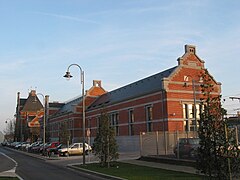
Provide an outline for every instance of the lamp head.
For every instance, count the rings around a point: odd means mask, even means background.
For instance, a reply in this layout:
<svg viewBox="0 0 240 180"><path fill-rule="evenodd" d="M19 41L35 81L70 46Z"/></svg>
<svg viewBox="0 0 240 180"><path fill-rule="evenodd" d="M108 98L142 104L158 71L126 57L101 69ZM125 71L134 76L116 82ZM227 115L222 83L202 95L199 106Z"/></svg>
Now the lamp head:
<svg viewBox="0 0 240 180"><path fill-rule="evenodd" d="M72 78L73 77L68 70L65 75L63 77L67 78L68 79Z"/></svg>

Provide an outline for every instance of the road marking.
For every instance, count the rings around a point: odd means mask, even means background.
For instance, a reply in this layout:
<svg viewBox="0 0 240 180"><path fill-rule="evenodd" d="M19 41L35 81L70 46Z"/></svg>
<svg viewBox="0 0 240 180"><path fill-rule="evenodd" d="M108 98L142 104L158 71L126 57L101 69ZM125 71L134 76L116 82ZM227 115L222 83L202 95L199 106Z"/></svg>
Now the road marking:
<svg viewBox="0 0 240 180"><path fill-rule="evenodd" d="M18 163L12 158L8 156L4 153L0 152L0 154L1 154L9 159L15 163L15 167L11 169L0 173L0 176L13 176L17 177L21 180L23 180L20 176L15 173L16 169L18 165Z"/></svg>
<svg viewBox="0 0 240 180"><path fill-rule="evenodd" d="M18 164L15 160L8 156L4 153L0 152L0 154L1 154L9 159L15 163L15 167L11 170L8 171L12 171L14 168L14 173Z"/></svg>

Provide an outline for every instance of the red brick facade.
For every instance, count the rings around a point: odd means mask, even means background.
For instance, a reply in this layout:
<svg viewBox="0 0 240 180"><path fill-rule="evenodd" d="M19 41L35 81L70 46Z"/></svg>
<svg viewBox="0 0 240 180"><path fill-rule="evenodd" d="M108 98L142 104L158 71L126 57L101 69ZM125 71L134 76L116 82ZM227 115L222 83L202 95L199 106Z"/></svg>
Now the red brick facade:
<svg viewBox="0 0 240 180"><path fill-rule="evenodd" d="M199 106L201 94L200 86L201 82L200 74L205 68L204 63L196 54L196 47L187 45L185 47L185 53L182 57L178 59L178 66L175 67L169 70L169 75L159 78L160 75L155 75L131 84L108 93L109 97L105 94L106 97L101 99L101 97L88 108L86 117L87 125L91 130L91 136L95 136L99 124L98 119L102 111L107 112L110 116L111 122L115 129L117 136L127 136L138 135L142 132L157 131L194 131L197 127L195 123L195 117L193 117L194 96L195 96L196 112L196 118L199 118ZM121 96L121 90L124 94L128 90L130 94L134 85L138 89L140 96L136 92L134 97L120 100L111 103L111 98L115 92ZM153 81L159 83L159 87L158 91L153 91L143 95L141 93L143 86L139 87L139 82L147 85L147 81ZM215 86L215 93L216 95L220 94L221 88L221 84L215 81L212 76L210 76ZM186 108L188 112L188 117L184 117ZM162 74L167 74L167 70ZM153 79L158 77L158 81Z"/></svg>
<svg viewBox="0 0 240 180"><path fill-rule="evenodd" d="M82 97L80 97L68 102L60 104L61 103L49 103L49 109L48 107L49 112L48 121L47 123L49 136L51 141L58 141L60 137L61 129L60 130L61 125L65 123L67 127L67 131L70 131L70 142L75 142L79 141L82 136ZM97 97L107 92L101 87L101 81L99 81L93 80L93 85L86 93L85 103L86 107L90 105L93 101L95 101Z"/></svg>
<svg viewBox="0 0 240 180"><path fill-rule="evenodd" d="M99 119L100 115L103 111L108 113L111 121L111 125L114 127L117 138L119 144L124 144L124 140L133 145L138 146L138 136L141 132L162 131L195 131L197 127L196 121L199 117L200 105L200 99L202 95L200 87L201 82L200 73L205 70L204 63L196 54L196 50L195 46L186 45L184 55L178 59L178 64L174 67L166 70L154 75L135 82L123 87L117 89L107 93L101 86L101 81L93 81L93 87L88 90L86 96L86 129L90 129L92 140L95 136L99 125ZM63 123L67 123L67 128L70 133L70 141L75 142L81 140L82 134L82 96L64 104L53 104L49 103L48 131L52 141L59 140L60 126ZM221 84L215 81L213 77L209 75L215 87L214 94L219 95L221 91ZM193 109L196 104L196 115L194 116Z"/></svg>

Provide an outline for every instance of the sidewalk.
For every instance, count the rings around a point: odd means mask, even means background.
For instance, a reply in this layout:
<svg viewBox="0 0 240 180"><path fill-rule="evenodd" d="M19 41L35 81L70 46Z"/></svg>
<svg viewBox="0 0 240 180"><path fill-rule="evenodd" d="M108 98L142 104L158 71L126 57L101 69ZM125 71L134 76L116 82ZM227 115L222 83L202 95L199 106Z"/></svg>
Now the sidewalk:
<svg viewBox="0 0 240 180"><path fill-rule="evenodd" d="M197 170L194 166L195 166L195 161L191 160L177 159L167 157L153 156L140 156L140 152L139 154L135 152L133 153L126 152L120 154L120 157L118 161L128 163L137 165L150 167L154 168L158 168L162 169L167 170L182 172L194 174L199 174Z"/></svg>
<svg viewBox="0 0 240 180"><path fill-rule="evenodd" d="M11 169L13 170L3 171L5 172L0 172L0 177L17 177L16 172L15 174L15 169Z"/></svg>

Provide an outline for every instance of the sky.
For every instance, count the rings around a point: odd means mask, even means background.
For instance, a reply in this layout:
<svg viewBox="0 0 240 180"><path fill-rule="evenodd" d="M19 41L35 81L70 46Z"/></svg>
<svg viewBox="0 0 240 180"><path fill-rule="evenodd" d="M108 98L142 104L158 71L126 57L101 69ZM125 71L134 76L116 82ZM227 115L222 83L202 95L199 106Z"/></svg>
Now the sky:
<svg viewBox="0 0 240 180"><path fill-rule="evenodd" d="M110 91L177 65L177 58L183 56L185 44L195 45L198 56L205 61L205 66L216 80L222 84L223 107L227 109L229 114L236 114L240 107L240 101L228 99L231 97L240 97L240 84L238 83L240 62L240 10L240 1L233 0L141 0L22 0L0 0L0 7L0 131L5 130L6 122L14 118L16 108L17 92L20 92L21 98L27 98L29 91L33 89L44 95L49 95L51 101L65 102L81 94L80 73L77 67L72 66L70 70L73 77L70 81L66 81L63 77L69 65L73 63L79 64L85 73L85 89L90 89L93 80L101 80L104 89Z"/></svg>

